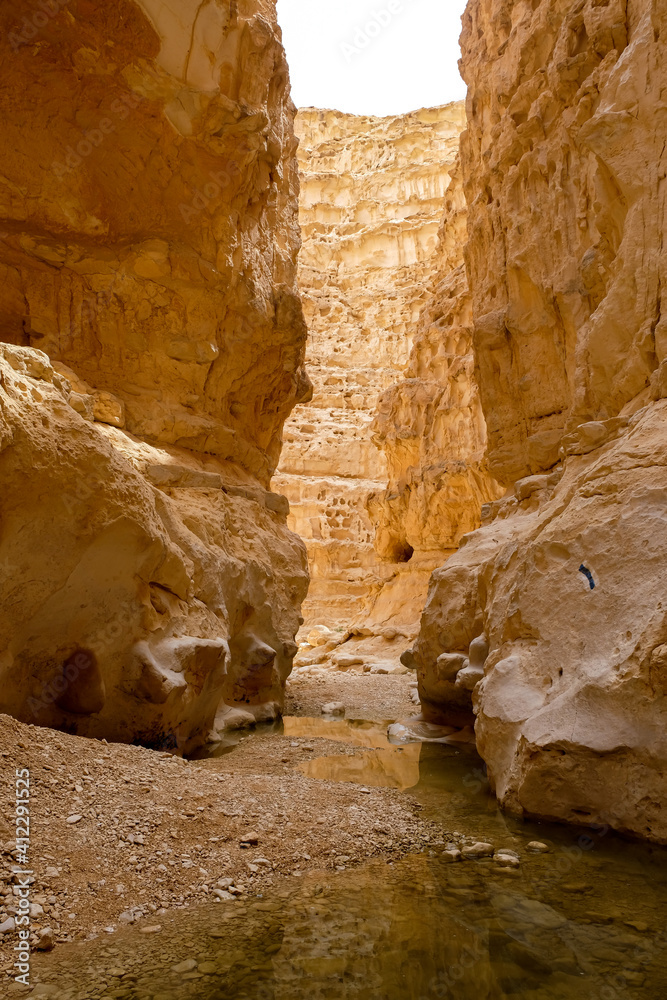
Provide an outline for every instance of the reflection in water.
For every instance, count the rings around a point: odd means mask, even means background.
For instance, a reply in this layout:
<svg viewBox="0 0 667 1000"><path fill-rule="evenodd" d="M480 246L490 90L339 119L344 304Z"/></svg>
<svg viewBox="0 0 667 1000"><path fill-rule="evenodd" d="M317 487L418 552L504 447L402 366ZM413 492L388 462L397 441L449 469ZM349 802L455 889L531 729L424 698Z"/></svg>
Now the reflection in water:
<svg viewBox="0 0 667 1000"><path fill-rule="evenodd" d="M662 985L667 938L663 935L665 872L663 861L638 848L645 856L642 871L617 871L618 855L580 860L580 871L568 871L569 884L553 876L554 856L535 856L518 876L501 872L490 862L447 865L436 854L412 856L390 865L379 861L345 873L314 873L269 899L222 903L162 919L162 933L149 937L134 929L117 934L113 939L63 948L51 956L35 956L34 970L60 1000L111 997L127 1000L268 1000L432 1000L449 997L453 1000L612 1000L616 997L658 1000L666 995Z"/></svg>
<svg viewBox="0 0 667 1000"><path fill-rule="evenodd" d="M390 864L377 860L355 870L313 873L279 883L267 897L219 903L160 916L161 933L146 936L136 927L85 944L64 946L50 955L33 955L33 981L41 980L36 995L66 1000L356 1000L667 1000L664 973L667 962L667 851L638 844L629 845L604 830L584 833L545 824L526 824L503 815L488 790L483 764L472 748L427 743L396 748L387 742L384 726L340 720L285 719L285 735L311 738L320 736L361 746L367 751L355 757L331 757L314 761L330 780L336 771L364 784L396 782L422 802L426 814L455 830L516 850L523 860L519 871L502 870L492 861L446 863L443 853L430 851ZM525 845L534 838L551 843L549 854L529 854ZM357 761L362 769L357 778L351 769Z"/></svg>
<svg viewBox="0 0 667 1000"><path fill-rule="evenodd" d="M339 782L351 782L374 787L389 787L401 790L412 788L419 782L420 744L416 743L404 746L397 746L391 743L387 736L387 725L340 719L333 720L309 718L289 717L284 720L285 735L293 737L323 738L369 749L362 756L336 755L315 758L299 765L299 770L308 777Z"/></svg>
<svg viewBox="0 0 667 1000"><path fill-rule="evenodd" d="M411 788L419 782L419 745L407 747L403 752L398 748L368 751L360 756L339 755L317 758L299 765L299 770L308 777L339 782L352 782L368 786L397 788L402 791Z"/></svg>

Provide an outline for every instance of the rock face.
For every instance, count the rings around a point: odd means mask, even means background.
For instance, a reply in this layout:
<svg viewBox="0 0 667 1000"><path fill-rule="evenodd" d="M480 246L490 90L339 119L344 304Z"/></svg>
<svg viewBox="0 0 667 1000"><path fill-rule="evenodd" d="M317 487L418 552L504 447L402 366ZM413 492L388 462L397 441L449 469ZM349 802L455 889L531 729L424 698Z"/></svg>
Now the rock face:
<svg viewBox="0 0 667 1000"><path fill-rule="evenodd" d="M242 707L244 718L276 714L296 647L293 641L308 580L303 545L286 528L287 502L267 489L280 452L283 420L310 389L303 367L306 330L295 282L298 244L296 147L287 71L272 3L208 4L123 0L110 6L48 5L48 14L24 1L1 13L4 156L0 203L0 372L0 709L21 719L90 735L182 748L205 739L215 718Z"/></svg>
<svg viewBox="0 0 667 1000"><path fill-rule="evenodd" d="M284 450L275 486L289 497L292 510L290 525L306 539L313 583L304 611L308 623L347 628L351 623L416 622L425 594L425 578L421 578L416 601L392 601L383 586L402 574L411 553L407 543L385 544L379 558L373 546L375 529L367 508L370 497L387 487L386 457L373 445L371 426L379 396L407 366L414 331L437 263L438 232L446 193L464 119L463 105L455 104L391 118L374 118L310 109L300 111L297 120L301 182L300 216L304 241L299 276L310 333L308 362L315 389L311 403L297 407L286 426Z"/></svg>
<svg viewBox="0 0 667 1000"><path fill-rule="evenodd" d="M466 235L466 208L458 162L446 195L445 209L428 297L418 321L410 358L404 378L382 394L372 427L375 443L384 450L388 466L388 488L371 498L370 509L376 528L375 548L383 558L392 560L409 553L409 575L415 583L408 589L404 573L396 585L397 596L410 601L425 594L430 572L457 548L461 537L479 526L482 504L498 498L503 492L489 474L485 457L486 429L473 369L471 301L463 257Z"/></svg>
<svg viewBox="0 0 667 1000"><path fill-rule="evenodd" d="M472 688L478 744L499 799L514 812L610 826L657 840L667 841L667 718L663 702L667 669L667 618L662 595L667 564L664 505L667 482L667 343L660 291L666 276L664 250L667 117L660 98L667 76L663 39L667 26L664 4L643 0L548 2L512 7L502 0L470 3L464 19L463 70L469 86L469 129L462 142L462 166L469 209L467 258L472 294L476 370L489 436L488 456L493 474L511 491L484 510L484 524L433 578L415 652L425 715L435 721L461 721L466 711L465 688Z"/></svg>

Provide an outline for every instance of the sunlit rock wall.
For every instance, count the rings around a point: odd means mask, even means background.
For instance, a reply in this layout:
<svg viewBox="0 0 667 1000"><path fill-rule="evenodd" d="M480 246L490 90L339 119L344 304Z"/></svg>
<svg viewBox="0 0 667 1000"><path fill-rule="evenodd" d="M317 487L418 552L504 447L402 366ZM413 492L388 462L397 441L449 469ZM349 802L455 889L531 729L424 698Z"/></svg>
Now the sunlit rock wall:
<svg viewBox="0 0 667 1000"><path fill-rule="evenodd" d="M467 256L473 301L473 339L492 470L511 492L484 511L485 524L434 577L415 650L426 716L454 721L462 704L450 695L452 685L470 690L477 710L476 737L498 796L513 811L611 826L655 839L667 840L667 718L663 702L667 670L667 619L663 594L667 562L664 503L667 492L667 343L661 298L665 267L667 110L661 97L667 81L664 41L667 19L665 5L649 0L567 1L509 5L501 0L474 0L464 17L463 70L469 86L469 130L462 143L462 164L469 207Z"/></svg>
<svg viewBox="0 0 667 1000"><path fill-rule="evenodd" d="M256 0L202 5L190 0L35 5L23 0L0 9L3 160L0 188L0 339L9 345L0 350L0 708L22 719L116 739L183 746L205 739L221 702L236 709L235 719L277 712L291 662L307 576L303 546L286 528L287 503L267 490L280 452L283 420L310 388L303 367L306 330L296 286L298 172L288 74L272 1Z"/></svg>
<svg viewBox="0 0 667 1000"><path fill-rule="evenodd" d="M479 526L482 504L498 498L503 491L489 474L485 456L486 430L474 374L471 303L463 255L467 235L465 202L458 162L445 200L445 208L428 296L417 322L410 360L403 378L381 394L372 428L375 442L384 452L388 466L388 488L372 497L369 506L376 528L375 548L387 560L407 559L409 564L393 585L394 601L413 605L412 618L419 619L431 571L456 550L463 535Z"/></svg>
<svg viewBox="0 0 667 1000"><path fill-rule="evenodd" d="M297 407L285 428L285 445L275 488L289 496L292 509L290 525L306 539L312 576L311 590L304 609L307 622L345 628L355 621L409 620L402 603L377 604L384 584L403 571L404 552L385 564L372 547L375 530L367 509L368 497L386 488L387 470L384 454L373 445L371 425L379 395L404 371L434 268L444 201L464 119L463 105L454 104L397 117L373 118L312 109L300 110L297 120L301 182L300 216L303 239L299 278L309 330L308 363L315 390L312 402Z"/></svg>

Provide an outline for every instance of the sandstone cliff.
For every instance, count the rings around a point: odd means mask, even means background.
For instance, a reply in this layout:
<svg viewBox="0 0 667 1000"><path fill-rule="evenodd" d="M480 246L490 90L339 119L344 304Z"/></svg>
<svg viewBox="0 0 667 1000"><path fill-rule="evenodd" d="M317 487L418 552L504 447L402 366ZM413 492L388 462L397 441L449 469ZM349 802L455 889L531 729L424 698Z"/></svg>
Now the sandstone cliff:
<svg viewBox="0 0 667 1000"><path fill-rule="evenodd" d="M664 188L667 118L661 96L667 73L663 40L667 25L664 4L647 0L566 0L515 6L503 0L474 0L464 17L463 70L469 86L469 128L462 142L462 166L469 209L467 258L472 298L476 371L489 435L488 454L492 472L511 491L484 510L484 524L434 576L415 651L426 718L455 722L465 720L463 690L474 691L477 741L499 799L515 812L611 826L654 839L667 840L665 678L667 674L667 622L662 596L667 560L663 505L667 483L667 360L661 294L665 268L662 236L667 224Z"/></svg>
<svg viewBox="0 0 667 1000"><path fill-rule="evenodd" d="M0 431L0 709L23 719L88 735L184 747L207 737L218 707L244 707L246 718L278 712L308 577L302 544L286 528L287 503L267 490L280 452L282 423L294 404L310 392L303 365L306 330L295 282L298 244L296 144L286 65L271 1L251 0L228 4L126 0L109 5L55 4L45 14L25 0L0 12L4 151L0 195Z"/></svg>
<svg viewBox="0 0 667 1000"><path fill-rule="evenodd" d="M403 552L410 554L409 574L401 576L396 594L409 602L425 597L429 573L457 548L462 536L479 526L482 504L498 498L503 492L490 476L485 457L486 429L473 369L471 302L463 257L466 235L466 209L459 164L455 165L445 202L445 209L428 297L417 323L409 364L401 381L391 386L380 398L372 428L375 442L384 451L388 466L388 489L370 498L370 509L376 528L375 546L382 558L391 559ZM406 588L408 575L415 583Z"/></svg>
<svg viewBox="0 0 667 1000"><path fill-rule="evenodd" d="M403 576L411 548L400 539L383 547L381 560L373 547L375 529L367 508L370 497L385 490L387 479L386 457L373 445L371 426L379 395L396 381L408 362L412 339L437 263L438 234L449 178L464 121L463 106L455 104L391 118L375 118L309 109L300 111L297 120L301 177L300 219L304 238L299 277L310 334L307 363L316 388L311 403L297 407L286 426L284 451L275 485L291 499L290 525L306 539L312 578L311 590L303 612L308 622L346 629L353 623L380 628L389 621L416 624L426 591L427 575L422 574L413 599L406 603L408 583L392 598L392 581Z"/></svg>

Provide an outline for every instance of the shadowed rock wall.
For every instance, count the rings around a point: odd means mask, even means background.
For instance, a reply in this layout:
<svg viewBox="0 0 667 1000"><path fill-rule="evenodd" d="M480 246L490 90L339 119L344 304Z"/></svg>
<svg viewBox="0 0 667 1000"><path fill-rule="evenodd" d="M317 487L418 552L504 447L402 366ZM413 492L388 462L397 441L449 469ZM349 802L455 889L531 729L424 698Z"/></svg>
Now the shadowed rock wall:
<svg viewBox="0 0 667 1000"><path fill-rule="evenodd" d="M0 11L3 160L0 196L0 399L0 708L22 719L115 739L184 746L206 739L220 707L218 723L243 718L276 714L291 664L307 578L304 547L286 528L287 502L267 489L280 453L283 419L311 391L303 366L306 330L296 286L298 172L287 69L272 2L264 0L201 4L190 0L125 0L109 5L72 0L39 8L23 0Z"/></svg>

